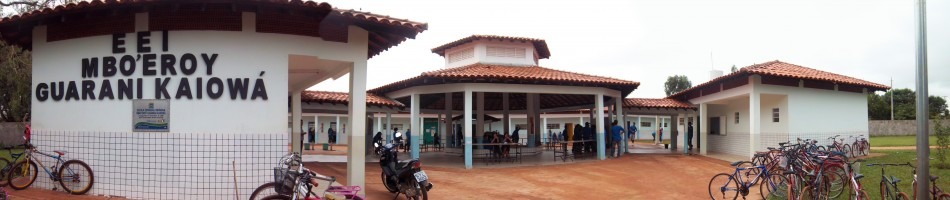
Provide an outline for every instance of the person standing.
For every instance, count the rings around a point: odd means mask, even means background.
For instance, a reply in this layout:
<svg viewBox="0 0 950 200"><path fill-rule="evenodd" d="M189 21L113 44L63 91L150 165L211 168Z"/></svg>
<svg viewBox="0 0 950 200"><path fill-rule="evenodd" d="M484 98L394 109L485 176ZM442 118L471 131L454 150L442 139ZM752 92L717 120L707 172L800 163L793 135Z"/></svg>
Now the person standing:
<svg viewBox="0 0 950 200"><path fill-rule="evenodd" d="M664 128L661 123L661 126L658 131L657 140L658 140L658 144L663 144L663 132Z"/></svg>
<svg viewBox="0 0 950 200"><path fill-rule="evenodd" d="M333 144L335 144L336 134L335 130L331 127L329 128L328 129L328 143Z"/></svg>
<svg viewBox="0 0 950 200"><path fill-rule="evenodd" d="M618 123L615 119L612 124L613 125L612 130L612 141L611 146L616 150L616 154L614 154L614 151L611 151L611 156L613 156L616 158L621 156L622 154L622 150L621 152L622 147L619 143L624 140L622 140L621 135L623 134L624 130L622 126L618 125Z"/></svg>
<svg viewBox="0 0 950 200"><path fill-rule="evenodd" d="M404 148L404 152L409 152L409 151L411 147L411 143L415 142L413 141L412 140L411 126L410 125L405 134L406 138L406 140Z"/></svg>
<svg viewBox="0 0 950 200"><path fill-rule="evenodd" d="M688 123L687 132L687 140L688 150L692 150L693 146L692 140L693 136L693 127L692 122L690 122Z"/></svg>
<svg viewBox="0 0 950 200"><path fill-rule="evenodd" d="M592 139L594 129L591 126L590 122L586 122L585 124L583 136L583 140L585 140L584 151L587 152L592 152L593 149L590 141L587 141Z"/></svg>
<svg viewBox="0 0 950 200"><path fill-rule="evenodd" d="M630 138L631 142L635 142L635 138L636 140L638 135L638 130L635 124L630 124L632 125L628 126L628 138Z"/></svg>
<svg viewBox="0 0 950 200"><path fill-rule="evenodd" d="M519 133L521 128L520 126L516 126L515 129L511 135L513 136L511 138L513 143L519 143L520 138L520 134Z"/></svg>

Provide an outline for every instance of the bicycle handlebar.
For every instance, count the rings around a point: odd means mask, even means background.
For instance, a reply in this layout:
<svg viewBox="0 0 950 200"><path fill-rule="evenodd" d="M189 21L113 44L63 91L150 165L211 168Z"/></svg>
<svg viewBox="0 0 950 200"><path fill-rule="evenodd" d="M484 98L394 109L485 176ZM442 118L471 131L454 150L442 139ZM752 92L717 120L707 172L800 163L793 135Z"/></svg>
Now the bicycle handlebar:
<svg viewBox="0 0 950 200"><path fill-rule="evenodd" d="M908 162L906 163L901 164L887 163L870 163L866 165L868 166L905 166L914 167Z"/></svg>

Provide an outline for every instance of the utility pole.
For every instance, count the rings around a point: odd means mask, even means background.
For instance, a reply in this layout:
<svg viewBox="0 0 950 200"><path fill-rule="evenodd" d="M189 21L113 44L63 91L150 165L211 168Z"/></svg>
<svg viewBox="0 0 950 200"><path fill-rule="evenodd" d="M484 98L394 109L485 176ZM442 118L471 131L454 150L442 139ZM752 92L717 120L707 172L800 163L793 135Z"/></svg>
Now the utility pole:
<svg viewBox="0 0 950 200"><path fill-rule="evenodd" d="M917 200L926 200L930 199L930 181L927 181L930 176L929 170L930 168L930 153L928 136L929 136L928 82L927 61L926 32L926 7L925 0L917 0L917 5L915 14L917 14L916 33L916 80L917 98L916 102L917 140L917 177L925 181L917 181L916 196Z"/></svg>
<svg viewBox="0 0 950 200"><path fill-rule="evenodd" d="M891 76L891 81L890 85L891 89L890 94L890 114L890 118L893 122L894 118L894 110L893 91L893 79Z"/></svg>

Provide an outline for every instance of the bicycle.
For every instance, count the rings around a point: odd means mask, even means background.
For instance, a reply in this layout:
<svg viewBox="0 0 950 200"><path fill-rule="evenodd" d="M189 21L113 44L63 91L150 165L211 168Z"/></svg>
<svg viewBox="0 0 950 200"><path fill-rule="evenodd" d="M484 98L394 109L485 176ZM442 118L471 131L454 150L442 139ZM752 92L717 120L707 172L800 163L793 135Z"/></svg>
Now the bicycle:
<svg viewBox="0 0 950 200"><path fill-rule="evenodd" d="M904 193L900 191L897 185L901 180L893 176L889 178L886 176L885 169L888 166L911 166L910 163L902 164L875 164L867 164L867 166L881 166L881 198L886 199L909 200L910 198Z"/></svg>
<svg viewBox="0 0 950 200"><path fill-rule="evenodd" d="M937 186L937 182L935 181L940 177L936 176L931 176L929 180L931 183L931 191L930 189L932 199L935 200L950 200L950 194L946 193L940 188ZM909 167L913 168L914 179L912 182L914 193L913 192L914 199L916 199L917 191L917 179L918 177L916 172L916 167L912 166Z"/></svg>
<svg viewBox="0 0 950 200"><path fill-rule="evenodd" d="M321 195L318 195L311 190L319 185L318 180L329 181L328 185L332 185L336 181L336 177L320 175L304 167L301 159L299 153L285 155L274 169L274 175L275 181L263 184L254 190L249 199L256 200L273 199L277 200L290 199L294 200L301 199L321 199ZM363 198L357 194L362 189L357 186L329 186L323 193L322 197L326 199L345 199L362 200Z"/></svg>
<svg viewBox="0 0 950 200"><path fill-rule="evenodd" d="M844 138L840 139L841 141L840 143L837 138L841 136L840 135L836 135L832 137L827 138L832 141L832 145L828 145L828 149L830 150L830 149L834 148L836 151L845 153L848 157L854 157L854 153L853 153L851 145L847 144L844 143Z"/></svg>
<svg viewBox="0 0 950 200"><path fill-rule="evenodd" d="M33 184L37 177L38 171L37 165L42 167L51 180L59 182L63 189L72 194L79 195L87 193L92 187L94 183L94 175L90 167L85 163L79 160L72 160L64 161L63 158L66 152L60 151L54 151L55 155L50 154L39 151L32 144L20 145L26 148L23 153L13 153L12 148L5 148L14 159L14 165L0 169L1 175L6 175L8 184L15 190L20 190L25 189ZM40 161L33 157L34 153L55 159L56 163L48 168ZM66 184L78 186L74 188Z"/></svg>
<svg viewBox="0 0 950 200"><path fill-rule="evenodd" d="M857 200L869 200L870 198L867 192L863 188L861 184L860 179L864 178L864 175L856 172L852 166L859 162L863 162L865 161L860 159L850 163L849 162L847 166L850 184L851 191L848 199Z"/></svg>
<svg viewBox="0 0 950 200"><path fill-rule="evenodd" d="M869 141L861 135L857 135L859 136L852 136L850 137L855 137L855 141L852 145L853 151L856 151L858 155L864 156L869 155L870 147Z"/></svg>
<svg viewBox="0 0 950 200"><path fill-rule="evenodd" d="M788 180L783 176L779 174L770 174L765 165L761 165L747 168L739 166L745 163L751 163L747 161L739 161L731 164L731 166L736 167L733 174L721 173L716 175L710 180L709 187L709 194L711 199L735 199L742 193L743 199L747 196L752 186L759 183L763 179L765 180L759 185L760 189L760 194L763 199L768 199L772 197L783 199L787 196ZM755 177L747 177L753 174L751 173L753 168L761 172L753 175ZM746 178L751 180L744 180L742 173L745 173Z"/></svg>

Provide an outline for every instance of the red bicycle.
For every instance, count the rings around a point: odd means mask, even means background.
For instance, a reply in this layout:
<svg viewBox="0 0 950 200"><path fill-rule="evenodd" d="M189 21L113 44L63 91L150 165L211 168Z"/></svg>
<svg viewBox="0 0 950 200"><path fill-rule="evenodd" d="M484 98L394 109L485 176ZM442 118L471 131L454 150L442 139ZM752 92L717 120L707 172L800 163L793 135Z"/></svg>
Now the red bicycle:
<svg viewBox="0 0 950 200"><path fill-rule="evenodd" d="M854 153L853 153L851 145L847 144L844 143L844 138L840 139L841 142L839 142L839 139L836 139L841 136L839 135L834 136L827 138L833 142L831 145L828 145L829 150L834 149L836 149L834 151L842 152L849 157L854 157Z"/></svg>
<svg viewBox="0 0 950 200"><path fill-rule="evenodd" d="M870 145L868 139L863 136L865 135L860 135L856 136L849 136L855 138L855 140L852 144L851 147L852 147L855 154L863 156L869 155L870 149Z"/></svg>

